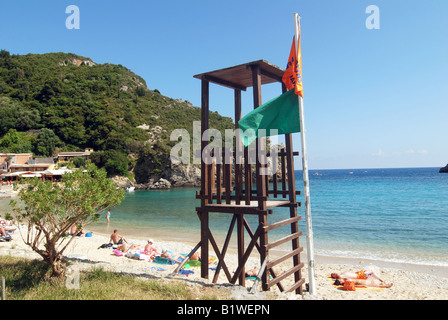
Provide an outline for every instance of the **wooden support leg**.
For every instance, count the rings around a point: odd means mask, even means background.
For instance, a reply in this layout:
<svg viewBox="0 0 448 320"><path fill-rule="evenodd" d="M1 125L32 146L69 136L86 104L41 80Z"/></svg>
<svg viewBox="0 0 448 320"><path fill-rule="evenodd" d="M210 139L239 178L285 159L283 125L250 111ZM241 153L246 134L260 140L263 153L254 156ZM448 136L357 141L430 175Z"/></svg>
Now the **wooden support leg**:
<svg viewBox="0 0 448 320"><path fill-rule="evenodd" d="M202 263L201 261L201 277L207 279L208 279L208 267L209 245L209 213L205 211L200 213L201 219L201 256L206 257Z"/></svg>
<svg viewBox="0 0 448 320"><path fill-rule="evenodd" d="M237 229L238 257L238 262L239 266L242 262L244 253L244 220L243 222L244 217L243 214L238 214L237 217ZM243 286L245 286L245 268L243 265L241 273L239 277L239 284Z"/></svg>

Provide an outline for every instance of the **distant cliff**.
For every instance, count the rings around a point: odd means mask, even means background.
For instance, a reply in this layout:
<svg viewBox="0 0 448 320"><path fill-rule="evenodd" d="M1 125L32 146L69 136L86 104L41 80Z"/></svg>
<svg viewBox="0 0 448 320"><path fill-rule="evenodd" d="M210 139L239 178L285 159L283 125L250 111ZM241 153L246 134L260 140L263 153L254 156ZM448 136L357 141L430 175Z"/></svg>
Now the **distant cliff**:
<svg viewBox="0 0 448 320"><path fill-rule="evenodd" d="M448 163L445 167L441 168L440 168L439 172L442 173L448 173Z"/></svg>

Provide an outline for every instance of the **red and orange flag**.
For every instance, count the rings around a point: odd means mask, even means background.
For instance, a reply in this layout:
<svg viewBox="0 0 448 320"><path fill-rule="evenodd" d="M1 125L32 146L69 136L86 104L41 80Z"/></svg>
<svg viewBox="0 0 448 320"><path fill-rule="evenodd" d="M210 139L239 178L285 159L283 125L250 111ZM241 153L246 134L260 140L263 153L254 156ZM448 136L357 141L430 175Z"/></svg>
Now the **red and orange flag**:
<svg viewBox="0 0 448 320"><path fill-rule="evenodd" d="M300 23L299 25L298 46L296 51L295 39L293 38L290 54L288 60L286 69L284 74L282 80L288 90L290 90L294 88L295 94L299 95L303 98L302 68L301 53L301 47L300 40L301 36Z"/></svg>

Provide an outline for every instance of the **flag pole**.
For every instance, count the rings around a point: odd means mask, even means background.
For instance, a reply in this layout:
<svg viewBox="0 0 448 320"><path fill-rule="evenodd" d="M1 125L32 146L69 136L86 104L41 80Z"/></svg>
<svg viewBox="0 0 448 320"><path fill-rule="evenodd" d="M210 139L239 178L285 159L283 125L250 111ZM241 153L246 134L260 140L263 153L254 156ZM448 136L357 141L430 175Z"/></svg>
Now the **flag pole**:
<svg viewBox="0 0 448 320"><path fill-rule="evenodd" d="M299 94L299 113L301 133L302 156L303 176L304 187L305 205L307 244L308 273L309 277L309 295L315 295L315 283L314 260L314 250L313 237L311 213L310 202L309 180L307 159L305 129L304 121L303 98ZM298 54L299 38L299 34L300 16L296 13L294 13L294 21L296 53Z"/></svg>

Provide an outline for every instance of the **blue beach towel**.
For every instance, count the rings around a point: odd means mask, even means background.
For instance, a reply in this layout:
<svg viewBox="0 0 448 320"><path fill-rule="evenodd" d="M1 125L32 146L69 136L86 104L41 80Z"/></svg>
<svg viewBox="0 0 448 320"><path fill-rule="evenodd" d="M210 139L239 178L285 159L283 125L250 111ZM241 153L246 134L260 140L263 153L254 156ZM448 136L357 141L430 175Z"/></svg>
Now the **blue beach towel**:
<svg viewBox="0 0 448 320"><path fill-rule="evenodd" d="M155 257L154 262L155 263L167 265L172 265L177 263L169 259L161 257Z"/></svg>
<svg viewBox="0 0 448 320"><path fill-rule="evenodd" d="M168 270L160 267L159 267L151 267L152 270L161 271L165 271Z"/></svg>
<svg viewBox="0 0 448 320"><path fill-rule="evenodd" d="M188 276L190 274L194 274L194 272L190 270L180 270L178 273L182 275L184 275Z"/></svg>

